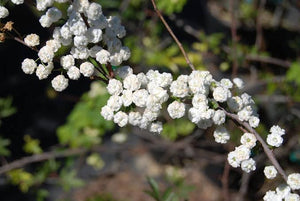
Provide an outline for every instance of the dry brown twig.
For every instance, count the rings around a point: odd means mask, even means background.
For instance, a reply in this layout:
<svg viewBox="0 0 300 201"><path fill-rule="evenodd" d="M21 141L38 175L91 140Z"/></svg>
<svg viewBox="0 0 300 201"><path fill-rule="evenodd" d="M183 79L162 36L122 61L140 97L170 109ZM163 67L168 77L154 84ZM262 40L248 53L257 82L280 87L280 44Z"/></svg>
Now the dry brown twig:
<svg viewBox="0 0 300 201"><path fill-rule="evenodd" d="M151 0L153 6L155 11L160 19L161 20L168 31L177 44L183 55L187 63L193 71L194 69L195 71L195 68L191 61L190 60L181 43L176 36L165 20L161 13L158 9L156 5L155 0Z"/></svg>

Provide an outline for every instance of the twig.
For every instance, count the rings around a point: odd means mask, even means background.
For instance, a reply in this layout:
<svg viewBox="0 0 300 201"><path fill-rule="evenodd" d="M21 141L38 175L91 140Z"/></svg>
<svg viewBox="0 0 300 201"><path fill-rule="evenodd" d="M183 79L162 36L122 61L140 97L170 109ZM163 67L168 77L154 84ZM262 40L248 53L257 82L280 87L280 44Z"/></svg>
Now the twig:
<svg viewBox="0 0 300 201"><path fill-rule="evenodd" d="M103 79L102 77L96 76L91 76L90 79L93 80L98 80L102 81L107 84L108 84L108 80Z"/></svg>
<svg viewBox="0 0 300 201"><path fill-rule="evenodd" d="M248 55L246 56L246 60L250 61L254 61L266 63L272 64L280 66L287 68L289 68L291 66L291 62L282 60L280 59L270 57L255 55L256 56Z"/></svg>
<svg viewBox="0 0 300 201"><path fill-rule="evenodd" d="M222 108L226 115L232 119L238 126L242 126L246 129L251 133L255 135L256 139L260 142L263 148L265 153L271 162L275 167L284 180L287 181L287 176L282 168L275 157L273 153L269 148L268 146L258 133L246 122L244 122L240 121L237 115L228 112L224 109Z"/></svg>
<svg viewBox="0 0 300 201"><path fill-rule="evenodd" d="M90 26L88 22L86 17L85 17L83 13L80 13L80 15L84 22L87 28L90 28Z"/></svg>
<svg viewBox="0 0 300 201"><path fill-rule="evenodd" d="M258 13L257 11L256 26L256 40L255 45L257 49L257 50L261 50L261 48L263 40L263 35L261 21L261 14L263 10L266 3L266 0L262 0L259 2Z"/></svg>
<svg viewBox="0 0 300 201"><path fill-rule="evenodd" d="M12 37L12 39L19 43L22 43L20 44L24 45L29 48L36 52L38 52L38 50L36 48L28 46L24 41L17 37Z"/></svg>
<svg viewBox="0 0 300 201"><path fill-rule="evenodd" d="M224 167L223 175L222 176L221 180L222 184L222 188L223 200L225 201L229 201L230 199L228 189L228 181L230 169L230 166L226 160Z"/></svg>
<svg viewBox="0 0 300 201"><path fill-rule="evenodd" d="M195 71L195 67L194 66L188 57L188 56L185 51L181 43L177 38L170 27L169 27L168 23L167 23L162 15L158 9L156 5L155 0L151 0L153 6L155 11L163 23L166 28L177 44L181 51L187 63L193 71L194 69Z"/></svg>
<svg viewBox="0 0 300 201"><path fill-rule="evenodd" d="M237 36L236 20L235 11L235 4L234 0L230 0L230 7L231 19L231 23L230 30L231 28L232 45L233 48L232 53L232 59L233 63L232 72L232 78L236 77L238 68L237 51L237 47L236 47L238 39Z"/></svg>
<svg viewBox="0 0 300 201"><path fill-rule="evenodd" d="M41 154L37 154L32 156L25 157L21 159L7 164L0 167L0 175L11 170L18 168L20 168L28 164L32 163L39 162L51 159L57 158L61 158L79 154L86 153L88 150L84 148L79 148L77 149L71 149L59 152L46 152Z"/></svg>

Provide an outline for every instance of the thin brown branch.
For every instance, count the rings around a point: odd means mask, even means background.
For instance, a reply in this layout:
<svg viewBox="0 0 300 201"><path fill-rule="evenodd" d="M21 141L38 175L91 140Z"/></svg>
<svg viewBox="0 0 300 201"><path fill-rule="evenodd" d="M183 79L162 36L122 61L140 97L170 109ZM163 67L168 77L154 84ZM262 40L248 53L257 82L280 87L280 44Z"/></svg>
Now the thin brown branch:
<svg viewBox="0 0 300 201"><path fill-rule="evenodd" d="M11 170L23 167L27 165L32 163L39 162L51 159L57 158L61 158L70 156L77 155L84 153L85 153L89 150L83 148L80 148L76 149L69 149L64 151L58 152L46 152L41 154L37 154L32 156L25 157L21 159L15 161L4 165L0 167L0 175Z"/></svg>
<svg viewBox="0 0 300 201"><path fill-rule="evenodd" d="M153 6L155 11L159 17L160 19L161 20L168 31L177 44L183 55L187 63L193 71L194 69L195 71L195 68L191 61L190 60L181 43L177 38L175 34L174 34L172 30L169 26L167 22L165 20L161 13L158 9L156 5L155 0L151 0Z"/></svg>
<svg viewBox="0 0 300 201"><path fill-rule="evenodd" d="M98 80L102 81L107 84L108 84L108 80L105 80L104 78L97 76L91 76L90 79L93 80Z"/></svg>
<svg viewBox="0 0 300 201"><path fill-rule="evenodd" d="M289 68L291 66L291 62L282 60L280 59L264 56L254 55L247 55L246 58L246 60L250 61L266 63L280 66L287 68Z"/></svg>
<svg viewBox="0 0 300 201"><path fill-rule="evenodd" d="M223 173L221 180L222 184L222 188L223 200L226 201L230 201L229 191L228 190L229 188L228 183L230 168L230 166L226 160L225 163Z"/></svg>
<svg viewBox="0 0 300 201"><path fill-rule="evenodd" d="M256 40L255 45L257 49L257 50L261 50L262 47L263 37L262 23L261 22L262 15L261 15L265 6L266 2L266 0L262 0L258 2L260 3L259 4L256 20Z"/></svg>
<svg viewBox="0 0 300 201"><path fill-rule="evenodd" d="M22 43L20 44L24 45L29 48L36 52L38 52L38 50L36 48L28 46L24 41L17 37L12 37L12 39L19 43Z"/></svg>
<svg viewBox="0 0 300 201"><path fill-rule="evenodd" d="M287 181L287 176L286 174L278 162L273 153L269 148L268 146L262 138L247 122L243 122L239 120L238 116L235 114L230 113L223 109L223 110L226 114L229 117L239 126L243 126L249 132L255 135L256 139L260 142L262 146L264 151L268 158L275 167L284 180Z"/></svg>
<svg viewBox="0 0 300 201"><path fill-rule="evenodd" d="M230 30L231 28L232 46L232 60L233 64L232 69L232 78L236 77L238 69L238 65L237 50L237 43L238 39L237 34L236 20L235 5L235 0L230 0L230 7L231 19L231 23Z"/></svg>
<svg viewBox="0 0 300 201"><path fill-rule="evenodd" d="M83 13L80 13L80 15L84 22L87 28L90 28L90 26L88 22L86 17L85 17Z"/></svg>

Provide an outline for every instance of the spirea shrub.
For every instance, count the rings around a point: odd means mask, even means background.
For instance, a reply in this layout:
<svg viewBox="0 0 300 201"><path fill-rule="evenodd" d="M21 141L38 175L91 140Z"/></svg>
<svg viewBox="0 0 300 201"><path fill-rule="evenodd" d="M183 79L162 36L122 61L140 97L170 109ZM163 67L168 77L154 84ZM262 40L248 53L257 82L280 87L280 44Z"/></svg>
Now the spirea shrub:
<svg viewBox="0 0 300 201"><path fill-rule="evenodd" d="M24 44L36 51L38 58L25 58L21 65L21 69L27 74L35 74L40 80L48 78L51 73L56 74L51 82L53 89L59 92L65 90L69 84L69 79L76 80L85 77L102 80L107 84L107 90L110 95L106 105L99 111L106 121L112 121L119 126L123 127L129 124L159 134L163 129L163 119L162 114L166 111L170 119L186 118L201 129L206 129L210 127L214 127L213 137L217 143L226 144L230 139L230 132L226 128L226 123L230 117L246 130L239 140L241 144L228 153L227 161L234 168L239 168L247 173L256 170L256 162L251 156L251 150L256 146L258 141L262 144L268 156L268 145L272 148L280 147L284 141L285 130L276 125L272 126L266 140L267 144L256 135L254 128L258 128L260 120L255 106L255 102L249 94L241 92L245 84L240 78L215 80L209 71L193 70L190 74L178 76L176 79L172 74L155 70L149 70L145 73L134 74L132 67L120 65L130 58L130 51L128 47L122 45L121 39L126 36L126 31L119 18L115 16L104 16L100 4L86 0L36 0L36 10L43 12L39 20L43 28L53 27L52 37L42 47L38 33L32 33L22 39ZM291 173L286 179L277 163L264 168L264 173L267 179L274 179L279 171L286 181L286 186L277 188L266 193L263 199L267 201L282 200L300 200L299 195L292 191L300 189L300 173ZM54 3L68 3L66 21L59 26L55 23L62 19L62 11L54 6ZM9 11L4 6L0 6L0 15L1 21L9 15ZM58 57L56 52L63 47L68 47L69 51ZM23 0L12 0L11 2L17 5L22 4ZM122 66L113 70L112 66Z"/></svg>

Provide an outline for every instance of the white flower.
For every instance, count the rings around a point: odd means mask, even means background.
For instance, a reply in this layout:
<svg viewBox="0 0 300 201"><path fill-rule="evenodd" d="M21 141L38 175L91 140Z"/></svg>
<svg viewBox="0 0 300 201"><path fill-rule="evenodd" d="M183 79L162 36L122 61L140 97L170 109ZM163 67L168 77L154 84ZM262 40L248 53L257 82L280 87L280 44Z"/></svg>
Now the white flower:
<svg viewBox="0 0 300 201"><path fill-rule="evenodd" d="M41 64L39 64L36 70L36 74L39 79L40 80L45 79L50 75L52 70L54 67L52 62L51 62L46 66L45 66Z"/></svg>
<svg viewBox="0 0 300 201"><path fill-rule="evenodd" d="M178 80L171 82L170 90L173 96L183 98L187 96L188 96L189 92L189 89L187 83L179 80Z"/></svg>
<svg viewBox="0 0 300 201"><path fill-rule="evenodd" d="M102 39L102 30L98 28L97 28L92 27L88 29L86 35L89 42L90 43L95 43L95 44L101 41Z"/></svg>
<svg viewBox="0 0 300 201"><path fill-rule="evenodd" d="M106 88L107 88L109 94L112 95L119 95L123 90L122 83L118 80L114 79L110 79L108 84Z"/></svg>
<svg viewBox="0 0 300 201"><path fill-rule="evenodd" d="M51 26L52 22L51 18L50 18L46 15L42 15L39 20L40 23L42 27L46 28Z"/></svg>
<svg viewBox="0 0 300 201"><path fill-rule="evenodd" d="M240 121L249 121L250 118L252 114L252 112L253 111L249 110L249 108L245 107L237 113L238 117Z"/></svg>
<svg viewBox="0 0 300 201"><path fill-rule="evenodd" d="M142 89L138 90L133 93L133 102L136 106L141 107L145 107L147 102L147 99L149 95L147 91L148 90Z"/></svg>
<svg viewBox="0 0 300 201"><path fill-rule="evenodd" d="M229 89L231 89L233 85L231 81L228 79L224 78L222 79L221 79L220 83L222 87Z"/></svg>
<svg viewBox="0 0 300 201"><path fill-rule="evenodd" d="M216 87L213 91L213 97L216 101L221 102L225 102L230 96L231 98L231 93L227 88L221 87Z"/></svg>
<svg viewBox="0 0 300 201"><path fill-rule="evenodd" d="M291 189L288 185L284 184L283 185L279 185L276 189L276 191L277 195L278 195L283 199L290 193Z"/></svg>
<svg viewBox="0 0 300 201"><path fill-rule="evenodd" d="M102 50L102 47L98 46L99 45L94 45L93 47L89 49L89 56L94 57L92 58L96 58L96 54L101 50Z"/></svg>
<svg viewBox="0 0 300 201"><path fill-rule="evenodd" d="M237 157L237 152L233 151L231 152L229 152L227 159L228 163L233 167L235 168L239 167L241 162Z"/></svg>
<svg viewBox="0 0 300 201"><path fill-rule="evenodd" d="M244 87L244 83L242 79L238 78L234 78L233 81L235 85L238 89L243 89Z"/></svg>
<svg viewBox="0 0 300 201"><path fill-rule="evenodd" d="M96 60L101 64L107 64L109 61L110 57L110 53L106 50L103 49L99 51L96 55Z"/></svg>
<svg viewBox="0 0 300 201"><path fill-rule="evenodd" d="M287 183L291 188L293 190L299 190L300 188L300 173L293 173L289 175L288 176Z"/></svg>
<svg viewBox="0 0 300 201"><path fill-rule="evenodd" d="M255 170L256 169L256 165L255 161L251 158L243 161L242 161L241 165L241 169L247 173L248 173Z"/></svg>
<svg viewBox="0 0 300 201"><path fill-rule="evenodd" d="M225 122L226 116L225 112L222 110L218 110L214 112L214 115L212 119L214 123L214 124L219 125L223 124Z"/></svg>
<svg viewBox="0 0 300 201"><path fill-rule="evenodd" d="M133 95L132 91L128 90L124 90L122 93L121 99L122 97L123 104L125 107L130 106L132 103Z"/></svg>
<svg viewBox="0 0 300 201"><path fill-rule="evenodd" d="M246 160L249 159L250 155L250 149L248 147L244 145L239 145L241 146L236 147L234 151L234 153L235 151L237 155L237 159L240 161Z"/></svg>
<svg viewBox="0 0 300 201"><path fill-rule="evenodd" d="M147 99L146 106L146 108L150 108L153 111L157 111L161 110L162 106L161 100L160 100L154 95L150 94Z"/></svg>
<svg viewBox="0 0 300 201"><path fill-rule="evenodd" d="M39 50L38 55L40 59L43 63L48 63L52 61L54 57L54 53L51 47L50 47L46 45L46 46L43 47Z"/></svg>
<svg viewBox="0 0 300 201"><path fill-rule="evenodd" d="M281 197L278 195L277 195L275 191L267 191L264 197L263 198L264 201L282 201Z"/></svg>
<svg viewBox="0 0 300 201"><path fill-rule="evenodd" d="M69 68L67 72L68 77L73 80L78 80L80 77L80 70L75 66L73 66Z"/></svg>
<svg viewBox="0 0 300 201"><path fill-rule="evenodd" d="M225 127L221 126L220 126L216 128L213 134L214 137L216 142L219 143L223 144L228 143L226 142L230 139L230 135Z"/></svg>
<svg viewBox="0 0 300 201"><path fill-rule="evenodd" d="M68 84L68 79L66 78L62 75L57 75L51 82L52 86L56 91L60 92L67 88Z"/></svg>
<svg viewBox="0 0 300 201"><path fill-rule="evenodd" d="M245 145L246 146L251 149L251 148L255 147L257 139L256 141L256 139L255 135L251 133L244 133L241 138L240 140L241 144Z"/></svg>
<svg viewBox="0 0 300 201"><path fill-rule="evenodd" d="M285 201L300 201L300 196L298 194L292 193L288 193L290 194L287 194L284 200Z"/></svg>
<svg viewBox="0 0 300 201"><path fill-rule="evenodd" d="M116 133L112 135L111 140L116 143L121 144L125 142L126 142L127 138L128 138L127 134L123 133Z"/></svg>
<svg viewBox="0 0 300 201"><path fill-rule="evenodd" d="M55 39L50 40L46 41L46 46L50 47L51 48L53 52L57 52L60 47L61 47L61 43L57 40Z"/></svg>
<svg viewBox="0 0 300 201"><path fill-rule="evenodd" d="M85 77L89 77L93 75L94 71L94 65L92 63L88 62L85 62L81 64L80 67L80 71Z"/></svg>
<svg viewBox="0 0 300 201"><path fill-rule="evenodd" d="M183 117L185 113L185 104L183 103L177 102L179 101L174 101L168 106L167 110L171 118L174 119Z"/></svg>
<svg viewBox="0 0 300 201"><path fill-rule="evenodd" d="M205 110L204 111L196 108L194 107L193 107L189 109L188 113L188 117L190 120L191 121L194 123L198 123L200 121L201 117L201 112L204 112Z"/></svg>
<svg viewBox="0 0 300 201"><path fill-rule="evenodd" d="M159 133L161 133L163 129L162 123L158 121L159 122L151 123L151 125L149 127L150 132Z"/></svg>
<svg viewBox="0 0 300 201"><path fill-rule="evenodd" d="M273 125L270 129L270 132L273 134L277 134L281 136L285 134L285 130L281 128L277 125Z"/></svg>
<svg viewBox="0 0 300 201"><path fill-rule="evenodd" d="M35 70L37 67L37 66L36 62L32 59L31 59L25 58L27 59L24 59L22 63L22 67L21 67L24 73L27 74L33 74Z"/></svg>
<svg viewBox="0 0 300 201"><path fill-rule="evenodd" d="M74 46L80 49L87 46L88 42L88 38L84 35L78 35L74 37Z"/></svg>
<svg viewBox="0 0 300 201"><path fill-rule="evenodd" d="M0 19L5 18L9 15L9 13L8 8L7 10L4 6L0 6Z"/></svg>
<svg viewBox="0 0 300 201"><path fill-rule="evenodd" d="M267 136L267 140L266 140L269 145L276 147L280 147L282 145L283 141L283 139L280 135L276 134L270 134Z"/></svg>
<svg viewBox="0 0 300 201"><path fill-rule="evenodd" d="M46 8L51 6L54 2L54 0L40 0L35 2L38 4L36 6L37 10L42 11L44 11Z"/></svg>
<svg viewBox="0 0 300 201"><path fill-rule="evenodd" d="M62 67L66 70L68 70L70 67L75 65L75 61L73 56L71 55L65 55L67 56L62 56L60 60L60 63Z"/></svg>
<svg viewBox="0 0 300 201"><path fill-rule="evenodd" d="M27 35L24 39L24 41L28 46L33 47L39 45L40 41L39 40L39 36L36 34L31 34Z"/></svg>
<svg viewBox="0 0 300 201"><path fill-rule="evenodd" d="M154 111L148 108L146 108L143 114L143 118L145 118L150 122L154 121L155 120L156 120L160 113L160 111Z"/></svg>
<svg viewBox="0 0 300 201"><path fill-rule="evenodd" d="M95 4L94 2L90 4L86 12L88 19L92 20L96 20L101 16L102 12L102 8L100 4L96 3Z"/></svg>
<svg viewBox="0 0 300 201"><path fill-rule="evenodd" d="M208 100L206 96L207 95L199 94L195 94L192 99L192 103L193 107L198 108L208 107Z"/></svg>
<svg viewBox="0 0 300 201"><path fill-rule="evenodd" d="M149 127L150 122L146 117L142 117L142 120L141 118L140 122L138 126L142 129L147 129L148 125Z"/></svg>
<svg viewBox="0 0 300 201"><path fill-rule="evenodd" d="M259 118L255 116L251 116L249 119L249 125L253 128L254 128L258 127L260 120Z"/></svg>
<svg viewBox="0 0 300 201"><path fill-rule="evenodd" d="M46 13L46 15L50 18L51 22L51 23L56 22L62 17L62 13L61 12L58 8L54 7L50 8L49 8Z"/></svg>
<svg viewBox="0 0 300 201"><path fill-rule="evenodd" d="M18 5L25 3L24 2L24 0L11 0L12 3Z"/></svg>
<svg viewBox="0 0 300 201"><path fill-rule="evenodd" d="M137 77L137 76L133 74L129 74L131 75L126 76L123 82L125 90L126 89L132 91L138 90L140 88L141 84L141 83Z"/></svg>
<svg viewBox="0 0 300 201"><path fill-rule="evenodd" d="M240 111L243 107L243 102L241 98L237 96L232 97L228 98L227 102L228 106L231 111L236 112Z"/></svg>
<svg viewBox="0 0 300 201"><path fill-rule="evenodd" d="M142 88L143 87L147 86L148 82L148 80L147 76L143 73L139 73L138 75L137 73L137 76L141 83Z"/></svg>
<svg viewBox="0 0 300 201"><path fill-rule="evenodd" d="M272 179L276 177L277 173L277 171L275 167L273 166L266 166L264 169L264 173L266 178L268 179Z"/></svg>
<svg viewBox="0 0 300 201"><path fill-rule="evenodd" d="M101 115L102 115L104 119L108 120L112 120L114 116L113 110L108 106L107 105L101 108Z"/></svg>
<svg viewBox="0 0 300 201"><path fill-rule="evenodd" d="M120 67L115 70L115 74L122 79L124 79L129 75L133 74L133 71L131 67L129 66L123 66L121 67Z"/></svg>
<svg viewBox="0 0 300 201"><path fill-rule="evenodd" d="M163 87L156 86L156 84L152 82L150 82L149 84L148 82L147 88L150 94L155 96L156 97L158 102L161 103L166 102L168 100L169 96L167 92L168 91L162 88Z"/></svg>
<svg viewBox="0 0 300 201"><path fill-rule="evenodd" d="M254 103L254 101L251 96L246 93L243 93L241 96L243 103L244 106L251 105L255 104Z"/></svg>
<svg viewBox="0 0 300 201"><path fill-rule="evenodd" d="M108 100L107 102L107 106L109 106L113 111L117 111L121 108L122 104L123 104L122 99L121 97L116 95L112 95Z"/></svg>
<svg viewBox="0 0 300 201"><path fill-rule="evenodd" d="M114 116L114 123L118 124L118 126L123 127L126 125L127 125L128 121L128 115L125 113L121 111L117 112Z"/></svg>
<svg viewBox="0 0 300 201"><path fill-rule="evenodd" d="M89 52L88 48L84 47L77 48L74 46L73 46L70 52L75 59L86 59L88 58L90 53Z"/></svg>
<svg viewBox="0 0 300 201"><path fill-rule="evenodd" d="M138 126L140 123L142 119L142 115L138 112L130 112L128 116L129 116L129 123L134 126Z"/></svg>

